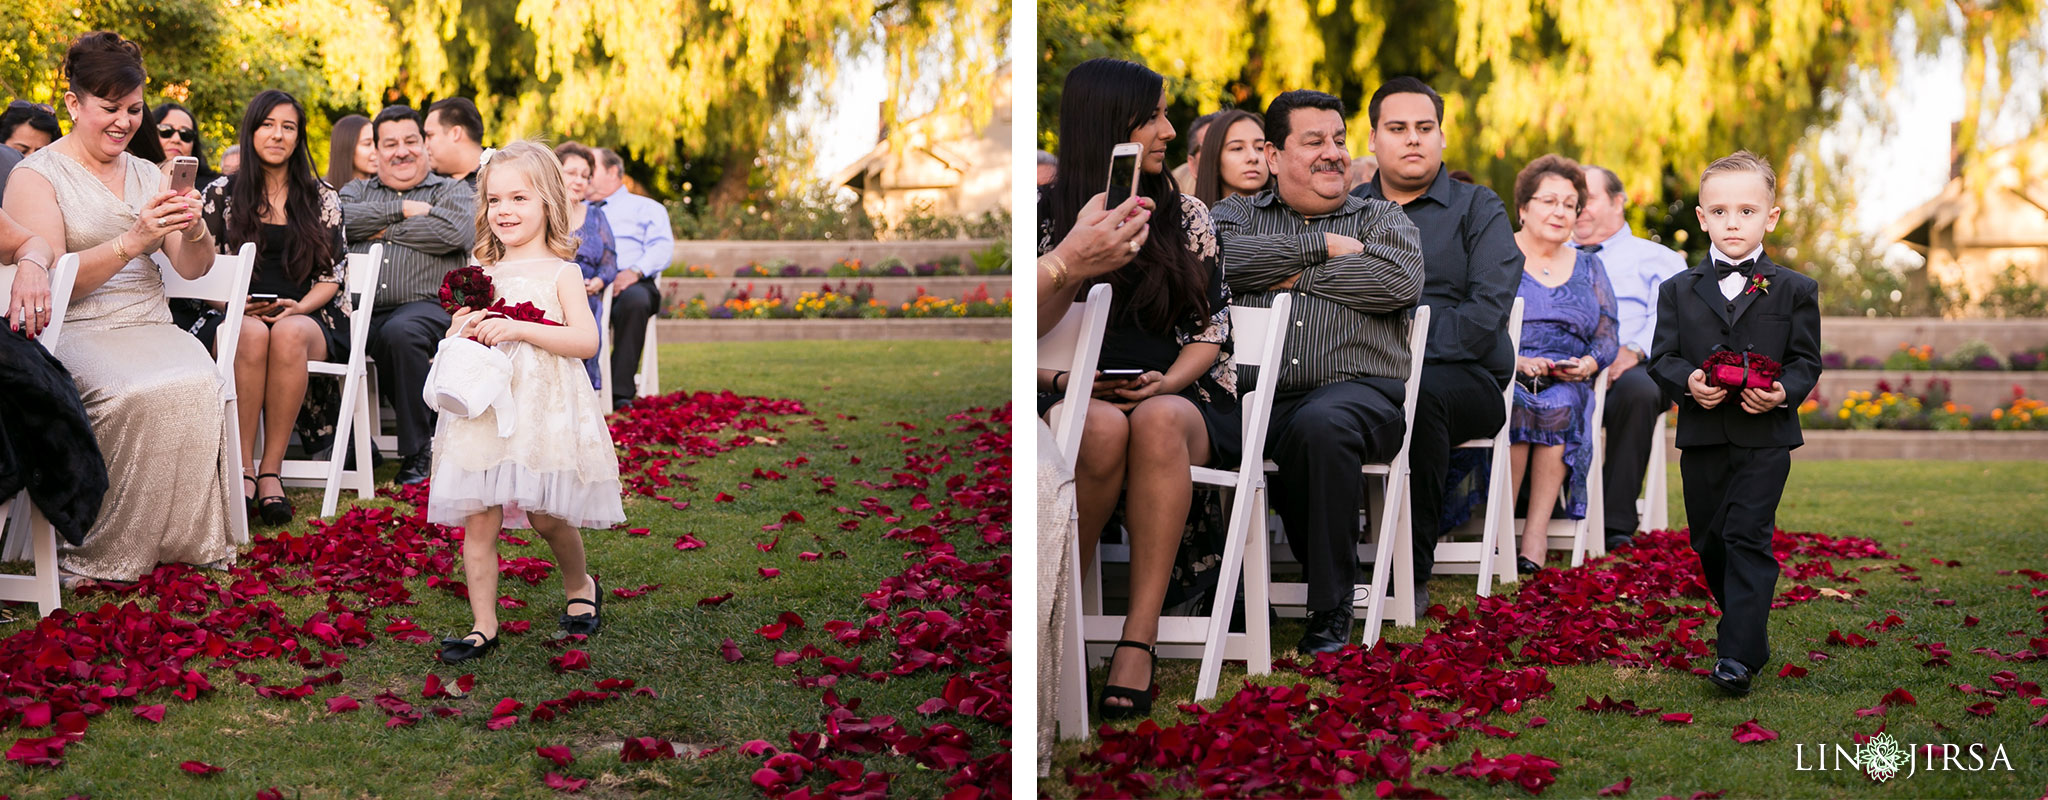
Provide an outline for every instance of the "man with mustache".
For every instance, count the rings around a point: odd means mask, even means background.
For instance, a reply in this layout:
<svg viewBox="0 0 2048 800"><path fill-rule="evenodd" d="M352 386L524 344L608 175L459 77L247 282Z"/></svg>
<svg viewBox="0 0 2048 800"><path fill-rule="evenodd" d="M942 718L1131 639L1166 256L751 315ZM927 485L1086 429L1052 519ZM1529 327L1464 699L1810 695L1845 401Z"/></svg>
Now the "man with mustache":
<svg viewBox="0 0 2048 800"><path fill-rule="evenodd" d="M1389 201L1346 194L1350 159L1345 144L1344 105L1338 97L1310 90L1293 90L1275 97L1266 112L1266 155L1275 177L1273 188L1223 201L1212 210L1228 283L1238 305L1270 307L1278 293L1292 294L1292 311L1281 358L1267 450L1281 471L1271 487L1289 542L1308 582L1308 626L1297 648L1307 654L1341 649L1351 636L1360 528L1358 506L1363 493L1362 464L1383 462L1399 451L1403 434L1404 380L1410 364L1406 331L1423 284L1423 255L1416 226Z"/></svg>
<svg viewBox="0 0 2048 800"><path fill-rule="evenodd" d="M1429 85L1409 76L1383 83L1370 99L1371 142L1379 167L1375 177L1352 192L1354 196L1397 203L1420 231L1426 274L1421 303L1431 308L1431 329L1419 389L1409 452L1412 534L1418 616L1429 607L1427 589L1440 529L1451 450L1460 442L1494 436L1505 422L1502 392L1511 377L1515 356L1506 326L1524 263L1501 199L1489 188L1454 180L1443 167L1442 99Z"/></svg>
<svg viewBox="0 0 2048 800"><path fill-rule="evenodd" d="M378 174L351 182L340 190L345 235L350 253L366 253L373 244L385 245L367 349L379 369L379 384L397 416L401 466L396 478L401 485L423 482L431 474L430 449L434 416L421 397L430 361L452 318L439 304L439 289L447 273L468 263L475 236L474 195L468 184L430 173L424 151L424 133L420 115L408 106L394 105L381 110L371 124L378 154Z"/></svg>

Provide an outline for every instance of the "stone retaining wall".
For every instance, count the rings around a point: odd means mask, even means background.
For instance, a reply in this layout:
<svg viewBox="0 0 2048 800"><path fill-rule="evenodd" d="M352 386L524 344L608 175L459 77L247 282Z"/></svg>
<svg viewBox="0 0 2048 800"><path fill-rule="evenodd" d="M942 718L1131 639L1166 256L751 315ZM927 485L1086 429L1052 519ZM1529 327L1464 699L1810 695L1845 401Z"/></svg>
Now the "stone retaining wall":
<svg viewBox="0 0 2048 800"><path fill-rule="evenodd" d="M661 278L660 283L665 302L672 307L701 293L709 303L716 304L735 283L744 288L751 285L755 296L763 295L773 286L781 286L785 296L793 299L804 291L816 291L827 284L837 290L843 283L850 293L855 284L866 282L874 285L875 297L885 303L896 306L914 299L920 286L931 296L955 300L978 287L985 285L991 298L1000 298L1011 289L1011 276L1007 275L907 278L839 278L835 277L773 278L754 277L697 279Z"/></svg>
<svg viewBox="0 0 2048 800"><path fill-rule="evenodd" d="M1885 318L1823 317L1821 334L1823 351L1840 351L1851 361L1863 356L1883 358L1897 350L1900 343L1932 346L1937 358L1948 354L1964 343L1973 340L1984 340L2000 355L2048 346L2048 319L1988 320L1954 320L1935 318Z"/></svg>

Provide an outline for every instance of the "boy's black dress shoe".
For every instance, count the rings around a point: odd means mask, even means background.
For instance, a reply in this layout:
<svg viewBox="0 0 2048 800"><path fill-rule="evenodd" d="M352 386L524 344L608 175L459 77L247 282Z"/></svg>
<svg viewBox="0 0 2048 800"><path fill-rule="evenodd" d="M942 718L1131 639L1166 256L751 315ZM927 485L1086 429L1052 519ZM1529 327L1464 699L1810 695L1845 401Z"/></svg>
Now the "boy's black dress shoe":
<svg viewBox="0 0 2048 800"><path fill-rule="evenodd" d="M1604 539L1605 549L1611 553L1621 548L1632 544L1632 535L1625 533L1618 533L1610 531L1606 533Z"/></svg>
<svg viewBox="0 0 2048 800"><path fill-rule="evenodd" d="M1732 695L1741 696L1748 694L1751 689L1751 674L1748 668L1736 660L1729 658L1721 658L1707 677L1713 683Z"/></svg>
<svg viewBox="0 0 2048 800"><path fill-rule="evenodd" d="M1305 654L1313 654L1338 651L1348 643L1353 624L1353 608L1348 603L1331 610L1310 612L1307 622L1307 628L1297 646L1298 650Z"/></svg>
<svg viewBox="0 0 2048 800"><path fill-rule="evenodd" d="M427 480L431 473L431 449L422 449L419 453L403 457L395 479L399 485L413 485Z"/></svg>

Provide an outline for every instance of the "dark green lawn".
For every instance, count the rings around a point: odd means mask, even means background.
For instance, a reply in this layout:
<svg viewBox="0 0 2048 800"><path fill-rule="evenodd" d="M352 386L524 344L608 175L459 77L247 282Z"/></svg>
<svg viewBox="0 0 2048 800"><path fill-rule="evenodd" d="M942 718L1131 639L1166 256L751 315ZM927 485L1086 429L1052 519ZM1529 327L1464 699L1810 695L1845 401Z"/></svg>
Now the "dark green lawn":
<svg viewBox="0 0 2048 800"><path fill-rule="evenodd" d="M2023 681L2048 682L2040 663L2004 663L1970 652L1985 647L2008 653L2028 647L2028 638L2044 636L2048 601L2028 593L2048 586L2011 570L2048 570L2048 462L1797 462L1778 517L1783 529L1872 538L1900 558L1896 561L1836 561L1837 570L1862 579L1856 584L1804 581L1817 588L1866 589L1870 594L1845 601L1824 598L1772 612L1773 661L1750 697L1732 700L1691 674L1591 665L1550 669L1555 691L1514 715L1497 714L1489 721L1520 733L1511 741L1465 733L1449 746L1418 756L1415 784L1445 796L1525 796L1520 789L1447 776L1420 777L1424 764L1459 764L1477 747L1489 755L1532 752L1561 762L1546 796L1587 797L1625 778L1634 778L1628 797L1690 796L1699 791L1727 791L1727 797L2036 797L2048 782L2048 728L2030 726L2048 712L2019 696L1997 701L1989 717L1965 711L1986 696L1965 694L1952 684L1995 689L1991 674L2010 669ZM1874 732L1881 721L1901 743L1983 744L1986 766L2001 743L2013 771L1921 771L1879 785L1857 771L1798 771L1797 743L1805 743L1806 767L1817 766L1817 744L1854 750L1852 734ZM1172 706L1193 696L1194 661L1166 661L1160 667L1165 711L1155 716L1162 725L1193 719ZM1634 700L1640 706L1696 715L1690 726L1666 725L1657 718L1577 711L1586 697ZM1432 599L1454 608L1473 600L1472 580L1443 577L1431 582ZM1895 688L1904 688L1919 700L1874 719L1855 716ZM1061 745L1051 778L1040 785L1052 797L1072 796L1058 780L1059 769L1077 765L1082 747ZM1751 717L1780 734L1778 742L1733 743L1730 730ZM1913 648L1906 638L1945 643L1953 655L1949 667L1922 667L1929 654ZM1830 630L1868 635L1877 645L1856 649L1825 644ZM1300 636L1300 623L1289 621L1275 631L1276 651ZM1881 634L1864 627L1895 612L1905 622ZM1255 682L1290 686L1302 676L1282 670ZM1222 679L1226 691L1244 680L1241 666L1227 665ZM1389 640L1417 641L1425 629L1389 629ZM1803 679L1776 677L1785 662L1810 669ZM1685 525L1676 488L1671 503L1673 526ZM1372 797L1370 781L1346 791L1346 796ZM1819 664L1807 659L1808 650L1824 650L1834 657ZM1534 715L1549 719L1543 728L1525 727ZM1956 567L1930 565L1934 558L1961 562ZM1780 578L1780 593L1801 582ZM1099 691L1103 671L1091 674ZM1311 680L1318 692L1334 688ZM1967 615L1982 621L1966 628Z"/></svg>
<svg viewBox="0 0 2048 800"><path fill-rule="evenodd" d="M775 647L754 632L787 610L805 617L811 627L779 643L789 650L811 643L848 658L865 654L870 669L887 668L893 640L874 641L845 652L818 629L827 619L863 620L871 613L860 596L905 568L915 545L881 537L887 526L871 521L856 533L840 532L834 508L873 494L906 513L911 490L872 492L849 484L857 478L885 483L910 449L895 421L913 421L936 443L944 415L977 406L998 407L1008 400L1008 343L891 341L663 345L664 389L717 390L800 400L828 424L816 431L803 417L785 418L778 444L744 447L681 469L697 479L696 488L671 492L689 508L638 498L627 501L628 526L652 529L645 538L614 531L586 531L589 560L607 588L661 585L634 600L606 597L604 630L584 646L593 661L588 671L557 676L547 662L560 651L546 646L563 600L555 578L534 586L506 577L500 591L529 602L501 619L533 621L532 634L506 637L498 652L458 669L437 665L432 644L403 644L381 633L387 615L407 615L438 637L468 630L467 605L419 579L407 581L419 604L374 613L376 640L340 668L346 680L303 701L262 700L223 669L209 672L216 691L189 704L159 696L144 701L170 705L162 724L142 723L121 706L99 717L57 770L0 764L0 793L15 797L180 798L251 797L268 786L303 798L554 797L540 779L549 770L591 780L581 797L757 797L749 777L762 763L738 748L756 738L787 748L790 730L819 730L823 690L791 686L792 669L769 663ZM975 757L995 752L1009 731L958 714L918 715L913 708L942 691L951 670L874 683L851 679L836 688L841 696L863 698L862 714L897 714L912 731L944 720L973 736ZM491 705L508 696L529 703L556 698L605 678L630 678L658 693L578 708L560 719L486 730ZM894 796L938 796L945 777L904 757L864 756L869 768L895 773ZM390 730L370 699L388 689L421 708L445 703L463 714ZM677 742L683 759L621 764L621 741L639 735ZM468 698L438 701L419 698L429 671L447 679L473 672L477 688ZM284 662L249 662L238 668L295 684L306 671ZM808 519L788 526L773 553L756 549L774 536L760 529L793 509ZM536 746L567 745L578 760L560 770L534 755ZM359 711L330 716L323 700L344 692L363 702ZM503 557L551 557L537 535L530 546L500 548ZM196 759L226 769L210 778L187 775L176 765ZM319 608L320 598L280 602L296 620ZM988 561L1002 552L960 541L962 559ZM739 642L746 660L727 664L718 651L726 637ZM819 495L813 475L835 475L840 493ZM672 545L686 532L708 543L703 549L679 551ZM806 551L845 551L846 559L799 560ZM788 481L753 480L756 468L789 472ZM698 599L730 592L736 597L718 607L699 607ZM299 509L318 508L313 491L294 491ZM0 625L0 637L24 630L26 621ZM964 458L933 480L968 470ZM720 490L734 494L736 503L711 502ZM783 570L773 581L761 578L761 566ZM783 466L801 455L812 461L802 468ZM699 759L695 754L717 746L731 749Z"/></svg>

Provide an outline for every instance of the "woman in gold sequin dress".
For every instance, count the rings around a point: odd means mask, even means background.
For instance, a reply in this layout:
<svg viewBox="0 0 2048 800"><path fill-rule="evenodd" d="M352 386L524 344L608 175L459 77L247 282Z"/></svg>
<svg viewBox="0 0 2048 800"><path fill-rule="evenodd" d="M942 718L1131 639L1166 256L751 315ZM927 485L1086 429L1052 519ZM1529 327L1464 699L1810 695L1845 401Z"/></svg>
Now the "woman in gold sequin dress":
<svg viewBox="0 0 2048 800"><path fill-rule="evenodd" d="M172 325L160 273L149 256L161 250L179 274L195 279L211 268L214 243L200 219L198 192L172 193L158 167L124 152L131 137L155 135L145 126L144 71L139 47L108 31L82 35L65 55L64 70L71 87L63 99L73 122L71 133L22 161L10 178L4 209L27 229L79 256L79 271L55 355L73 375L106 460L111 487L84 544L60 550L65 573L96 579L133 580L165 562L226 565L235 554L228 514L241 512L220 376L202 344Z"/></svg>

